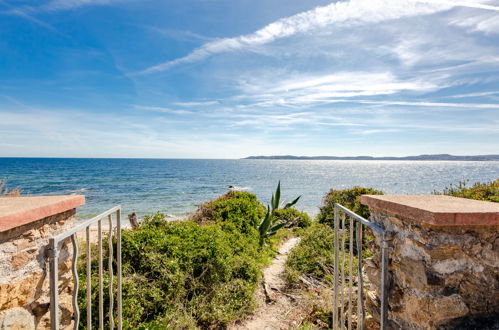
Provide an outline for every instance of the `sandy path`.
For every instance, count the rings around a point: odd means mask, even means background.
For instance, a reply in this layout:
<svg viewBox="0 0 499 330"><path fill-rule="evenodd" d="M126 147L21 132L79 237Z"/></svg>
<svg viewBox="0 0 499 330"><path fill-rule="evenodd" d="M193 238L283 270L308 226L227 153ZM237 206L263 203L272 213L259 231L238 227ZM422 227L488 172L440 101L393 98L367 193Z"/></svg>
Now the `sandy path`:
<svg viewBox="0 0 499 330"><path fill-rule="evenodd" d="M286 282L285 277L285 264L289 253L299 242L301 238L291 238L284 242L281 246L278 254L270 266L264 269L263 274L264 279L263 284L267 286L265 291L262 285L257 293L258 307L254 314L247 319L240 322L229 327L229 329L235 330L252 329L292 329L298 327L302 317L298 304L292 294L285 293Z"/></svg>

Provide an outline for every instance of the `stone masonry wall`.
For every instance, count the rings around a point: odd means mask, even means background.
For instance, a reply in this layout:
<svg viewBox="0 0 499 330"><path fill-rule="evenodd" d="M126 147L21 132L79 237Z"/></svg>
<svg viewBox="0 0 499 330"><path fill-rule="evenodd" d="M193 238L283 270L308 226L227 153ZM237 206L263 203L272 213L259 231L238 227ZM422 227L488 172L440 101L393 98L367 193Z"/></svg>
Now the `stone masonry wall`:
<svg viewBox="0 0 499 330"><path fill-rule="evenodd" d="M389 318L394 329L499 329L499 226L432 226L383 211L371 208L371 220L380 224L387 230L393 231L393 238L391 242L389 273L390 278L389 301ZM380 237L375 237L374 246L375 255L366 263L365 270L372 286L371 299L368 305L374 315L378 314L380 271L378 266Z"/></svg>
<svg viewBox="0 0 499 330"><path fill-rule="evenodd" d="M63 232L73 226L76 210L71 210L50 216L40 220L0 233L0 330L7 329L46 329L50 328L49 308L50 304L49 287L49 260L46 253L48 239ZM59 256L60 319L62 329L72 327L71 319L73 311L72 304L73 283L71 270L72 250L71 241L67 240L62 245Z"/></svg>

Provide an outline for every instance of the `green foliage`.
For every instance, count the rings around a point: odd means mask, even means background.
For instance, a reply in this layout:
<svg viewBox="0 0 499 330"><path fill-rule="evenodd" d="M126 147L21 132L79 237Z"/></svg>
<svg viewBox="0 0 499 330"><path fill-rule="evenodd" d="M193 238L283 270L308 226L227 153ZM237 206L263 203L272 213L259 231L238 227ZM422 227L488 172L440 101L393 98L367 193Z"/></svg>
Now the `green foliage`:
<svg viewBox="0 0 499 330"><path fill-rule="evenodd" d="M334 241L334 232L332 228L325 224L316 223L305 230L298 246L292 250L288 257L286 264L286 269L288 281L292 283L298 282L299 278L302 274L331 285L333 281L334 249L333 251Z"/></svg>
<svg viewBox="0 0 499 330"><path fill-rule="evenodd" d="M310 217L307 213L298 211L297 209L291 208L285 209L279 209L275 210L274 215L278 220L281 220L287 223L287 227L295 227L304 228L309 227L312 223Z"/></svg>
<svg viewBox="0 0 499 330"><path fill-rule="evenodd" d="M191 218L194 221L198 223L228 223L232 224L239 230L245 233L249 233L260 224L260 220L265 214L265 207L257 200L256 195L248 192L232 191L214 200L201 205Z"/></svg>
<svg viewBox="0 0 499 330"><path fill-rule="evenodd" d="M355 213L367 219L370 215L368 207L361 204L359 198L360 196L365 194L378 195L382 195L384 192L369 188L356 186L352 188L340 190L331 189L323 200L323 204L317 217L318 222L328 224L333 227L334 219L334 204L337 203L349 209Z"/></svg>
<svg viewBox="0 0 499 330"><path fill-rule="evenodd" d="M151 327L165 328L166 320L174 320L181 327L222 327L232 321L243 317L251 311L254 305L253 296L260 274L260 269L266 262L269 251L261 252L256 232L250 235L234 230L228 231L218 224L211 224L200 226L192 221L168 222L163 214L158 213L152 217L147 218L139 230L123 230L122 235L123 293L123 315L125 315L125 328ZM97 301L97 288L93 287L93 298L94 306ZM79 296L85 297L85 285L83 280ZM94 265L94 285L97 286L96 270ZM84 276L84 268L82 264L80 274ZM107 274L104 281L109 282Z"/></svg>
<svg viewBox="0 0 499 330"><path fill-rule="evenodd" d="M499 179L497 179L486 183L482 183L476 182L472 187L467 187L467 181L461 181L456 185L452 185L452 184L448 187L444 188L443 192L434 191L434 194L440 194L471 199L487 201L495 202L499 202Z"/></svg>
<svg viewBox="0 0 499 330"><path fill-rule="evenodd" d="M271 201L271 205L267 207L267 212L265 216L258 227L260 237L259 242L260 246L264 245L265 240L274 235L282 228L289 224L289 220L284 218L277 218L276 213L279 209L281 205L280 198L280 180L275 192L272 196ZM301 196L299 196L291 202L290 202L285 205L283 209L289 209L297 203Z"/></svg>
<svg viewBox="0 0 499 330"><path fill-rule="evenodd" d="M261 268L271 260L276 246L286 235L288 231L281 231L270 239L267 246L261 247L259 241L258 222L265 212L263 205L258 202L255 195L244 192L231 192L213 201L202 205L193 217L194 221L179 221L169 222L164 214L158 213L145 219L138 230L122 230L123 300L124 329L175 329L224 328L231 322L242 318L249 314L255 306L254 295L261 273ZM97 260L93 260L92 269L92 318L94 326L98 325L98 279ZM86 294L85 271L84 257L79 266L80 282L79 303L82 314L80 320L81 328L86 326L85 298ZM105 273L104 278L104 310L108 310L108 295L109 277L107 273L107 256L104 262ZM115 289L117 284L115 276L113 283ZM115 252L117 242L113 242ZM96 250L91 255L96 256Z"/></svg>

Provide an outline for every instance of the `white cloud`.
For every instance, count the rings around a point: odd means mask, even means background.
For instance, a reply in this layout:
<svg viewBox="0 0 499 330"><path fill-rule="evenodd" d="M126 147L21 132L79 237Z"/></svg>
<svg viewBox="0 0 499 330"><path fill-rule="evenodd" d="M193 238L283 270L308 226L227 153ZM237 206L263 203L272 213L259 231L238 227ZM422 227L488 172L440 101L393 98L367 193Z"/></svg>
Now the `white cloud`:
<svg viewBox="0 0 499 330"><path fill-rule="evenodd" d="M225 38L206 43L185 56L150 67L140 73L145 74L163 71L179 64L195 62L206 58L212 55L225 52L251 48L300 33L304 33L333 24L371 23L411 16L429 14L450 8L449 4L441 4L423 3L413 0L406 1L394 0L352 0L332 3L326 6L320 7L278 20L250 34L229 38Z"/></svg>
<svg viewBox="0 0 499 330"><path fill-rule="evenodd" d="M105 5L110 4L114 2L122 1L124 0L53 0L39 7L39 10L46 11L59 11L75 9L80 7L94 5Z"/></svg>
<svg viewBox="0 0 499 330"><path fill-rule="evenodd" d="M191 102L177 102L171 103L174 105L186 107L192 107L205 106L209 106L219 104L219 102L217 101L193 101Z"/></svg>
<svg viewBox="0 0 499 330"><path fill-rule="evenodd" d="M154 106L134 105L133 104L133 108L139 110L146 111L163 113L174 114L182 115L189 114L193 114L193 112L191 111L175 109L166 108L164 107Z"/></svg>
<svg viewBox="0 0 499 330"><path fill-rule="evenodd" d="M490 91L486 92L482 92L472 93L461 94L449 96L449 98L462 98L475 97L492 96L498 94L499 94L499 91Z"/></svg>
<svg viewBox="0 0 499 330"><path fill-rule="evenodd" d="M464 15L453 18L450 22L450 24L461 27L466 28L474 32L483 32L487 34L499 34L499 14L491 13L481 13L478 15L474 15L472 16L468 15Z"/></svg>

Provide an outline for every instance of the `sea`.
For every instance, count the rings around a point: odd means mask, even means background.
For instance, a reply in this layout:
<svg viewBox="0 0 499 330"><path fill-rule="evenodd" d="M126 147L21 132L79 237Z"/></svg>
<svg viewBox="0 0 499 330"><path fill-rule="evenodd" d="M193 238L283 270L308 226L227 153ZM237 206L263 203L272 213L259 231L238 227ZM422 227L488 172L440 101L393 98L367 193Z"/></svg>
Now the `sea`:
<svg viewBox="0 0 499 330"><path fill-rule="evenodd" d="M94 216L118 204L122 206L125 215L135 211L140 218L160 211L169 215L172 219L185 217L199 205L229 191L229 186L256 194L262 203L267 204L280 180L283 199L289 201L301 195L297 208L313 216L318 213L324 196L331 189L342 189L358 185L378 189L388 194L429 194L435 191L441 191L450 185L465 181L470 185L476 182L486 182L499 178L499 162L447 161L306 160L219 159L109 159L27 158L0 158L0 179L5 179L7 188L20 188L25 195L50 195L83 194L86 198L86 204L78 209L78 219L83 220Z"/></svg>

